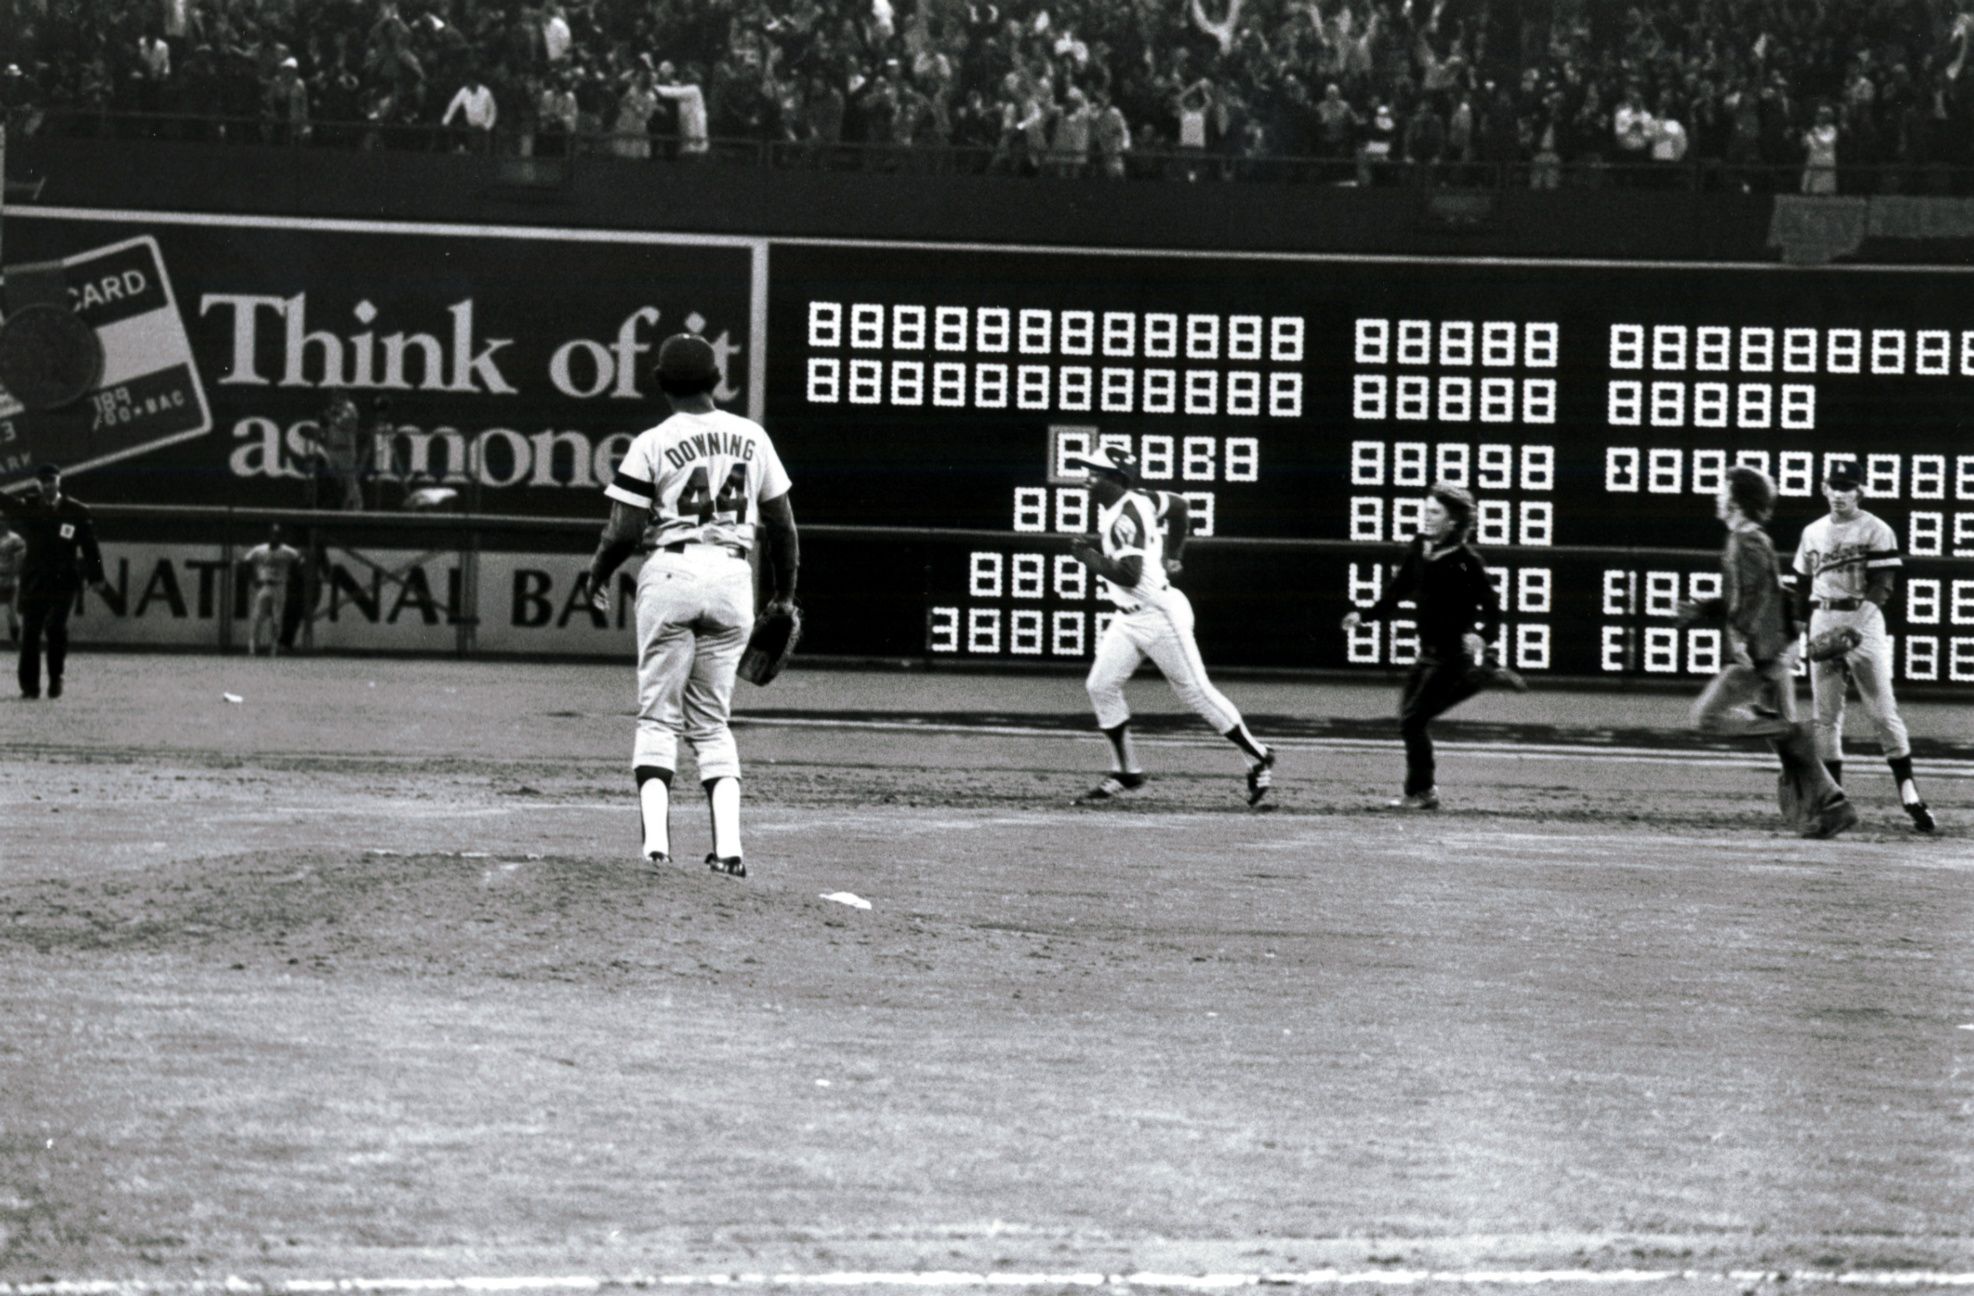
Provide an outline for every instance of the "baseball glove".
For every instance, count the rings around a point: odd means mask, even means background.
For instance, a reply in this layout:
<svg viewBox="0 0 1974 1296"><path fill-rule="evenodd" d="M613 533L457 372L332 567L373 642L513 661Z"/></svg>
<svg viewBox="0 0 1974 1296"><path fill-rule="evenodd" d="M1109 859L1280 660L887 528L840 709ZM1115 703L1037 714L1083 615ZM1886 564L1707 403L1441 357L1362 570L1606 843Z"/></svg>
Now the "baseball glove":
<svg viewBox="0 0 1974 1296"><path fill-rule="evenodd" d="M737 670L738 676L758 686L765 686L779 675L789 660L801 636L802 618L799 610L791 605L785 610L772 606L757 617Z"/></svg>
<svg viewBox="0 0 1974 1296"><path fill-rule="evenodd" d="M1809 663L1845 657L1862 643L1862 634L1851 626L1836 626L1813 635L1806 641L1803 659Z"/></svg>

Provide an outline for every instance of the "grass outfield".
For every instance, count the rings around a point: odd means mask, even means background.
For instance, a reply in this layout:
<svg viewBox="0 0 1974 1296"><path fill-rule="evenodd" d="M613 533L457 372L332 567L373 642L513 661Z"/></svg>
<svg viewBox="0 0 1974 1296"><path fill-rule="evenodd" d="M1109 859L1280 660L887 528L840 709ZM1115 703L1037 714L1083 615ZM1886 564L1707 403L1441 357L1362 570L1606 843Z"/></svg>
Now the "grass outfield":
<svg viewBox="0 0 1974 1296"><path fill-rule="evenodd" d="M1779 1279L1928 1288L1974 1284L1974 858L1974 779L1937 777L1926 786L1947 830L1930 841L1908 833L1880 769L1856 793L1867 822L1834 843L1779 834L1762 761L1711 751L1524 754L1478 742L1443 754L1444 812L1407 818L1373 810L1395 777L1395 743L1285 743L1277 814L1247 813L1232 752L1184 726L1148 725L1149 796L1118 811L1069 808L1103 754L1089 734L998 725L745 722L747 880L637 865L626 667L87 655L62 702L0 707L0 1294L100 1279L137 1294L329 1280L538 1277L875 1291L998 1283L1043 1292L1134 1273L1137 1285L1355 1286L1737 1289ZM791 692L834 714L871 687L926 688L922 681L808 672ZM703 802L687 794L674 809L675 856L695 862L707 848ZM1081 701L1073 679L996 683L1040 712Z"/></svg>

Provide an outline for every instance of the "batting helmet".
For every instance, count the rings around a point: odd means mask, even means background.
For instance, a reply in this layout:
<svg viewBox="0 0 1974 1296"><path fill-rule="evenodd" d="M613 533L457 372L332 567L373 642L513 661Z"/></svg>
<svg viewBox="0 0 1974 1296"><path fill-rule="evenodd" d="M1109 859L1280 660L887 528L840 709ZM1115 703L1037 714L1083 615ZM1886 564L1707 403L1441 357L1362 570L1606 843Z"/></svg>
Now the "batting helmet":
<svg viewBox="0 0 1974 1296"><path fill-rule="evenodd" d="M1105 472L1115 475L1128 485L1135 482L1138 466L1137 458L1125 450L1101 444L1080 456L1069 456L1064 462L1070 466L1079 466L1095 472Z"/></svg>

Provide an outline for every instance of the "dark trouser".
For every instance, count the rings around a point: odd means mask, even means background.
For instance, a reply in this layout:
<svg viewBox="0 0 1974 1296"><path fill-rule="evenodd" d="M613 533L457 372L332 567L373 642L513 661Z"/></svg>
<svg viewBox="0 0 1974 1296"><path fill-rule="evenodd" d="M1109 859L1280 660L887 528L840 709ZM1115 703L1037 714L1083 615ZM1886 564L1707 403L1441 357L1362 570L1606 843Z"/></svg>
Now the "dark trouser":
<svg viewBox="0 0 1974 1296"><path fill-rule="evenodd" d="M22 624L18 664L18 678L22 694L38 695L41 690L41 663L45 641L49 681L60 681L63 677L68 644L67 623L75 602L75 590L57 592L21 593L19 608Z"/></svg>
<svg viewBox="0 0 1974 1296"><path fill-rule="evenodd" d="M1487 680L1473 659L1463 654L1442 656L1423 650L1402 689L1399 710L1407 767L1404 794L1416 796L1434 788L1436 769L1434 748L1426 727L1431 720L1481 691Z"/></svg>

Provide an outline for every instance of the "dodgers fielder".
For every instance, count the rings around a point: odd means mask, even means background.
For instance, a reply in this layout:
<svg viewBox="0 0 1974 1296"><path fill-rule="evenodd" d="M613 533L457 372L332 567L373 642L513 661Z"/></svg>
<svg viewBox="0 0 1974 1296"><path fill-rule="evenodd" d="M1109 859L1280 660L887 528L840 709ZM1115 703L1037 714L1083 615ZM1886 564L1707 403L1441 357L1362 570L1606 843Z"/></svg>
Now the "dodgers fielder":
<svg viewBox="0 0 1974 1296"><path fill-rule="evenodd" d="M263 629L266 628L267 650L270 656L278 656L291 575L301 561L300 553L284 542L282 529L278 523L270 527L267 541L249 550L240 562L252 572L254 585L249 642L249 655L259 655Z"/></svg>
<svg viewBox="0 0 1974 1296"><path fill-rule="evenodd" d="M1148 779L1137 762L1129 731L1130 712L1122 688L1147 656L1160 668L1178 697L1245 754L1247 805L1260 806L1271 790L1275 753L1255 740L1234 705L1209 682L1195 639L1193 609L1187 596L1170 583L1169 574L1178 570L1189 523L1184 499L1168 493L1136 490L1136 460L1119 450L1103 447L1069 463L1090 469L1091 493L1098 506L1098 547L1080 539L1071 554L1103 581L1102 592L1119 609L1098 641L1086 686L1100 726L1111 747L1111 770L1101 783L1078 799L1083 804L1111 802L1143 786ZM1167 539L1176 530L1176 540L1168 552Z"/></svg>
<svg viewBox="0 0 1974 1296"><path fill-rule="evenodd" d="M670 863L669 799L681 735L692 748L711 813L713 847L705 861L715 873L745 877L739 822L741 764L728 723L736 670L754 621L754 575L748 559L758 526L765 528L773 601L785 609L793 602L799 558L788 476L765 429L748 419L715 408L712 394L722 380L713 348L695 334L677 334L660 345L655 373L673 414L634 438L606 491L613 508L588 574L592 605L608 612L611 576L651 526L653 547L637 577L638 713L633 759L642 822L644 858L654 867Z"/></svg>
<svg viewBox="0 0 1974 1296"><path fill-rule="evenodd" d="M1892 595L1901 561L1896 535L1886 522L1861 508L1862 480L1855 465L1846 461L1831 468L1823 489L1831 511L1804 528L1794 562L1798 611L1806 613L1810 635L1848 625L1860 633L1861 643L1845 656L1810 663L1817 754L1837 782L1842 780L1844 719L1848 684L1855 679L1861 706L1877 728L1903 806L1918 833L1933 833L1937 825L1914 782L1909 736L1892 692L1892 656L1882 611Z"/></svg>

